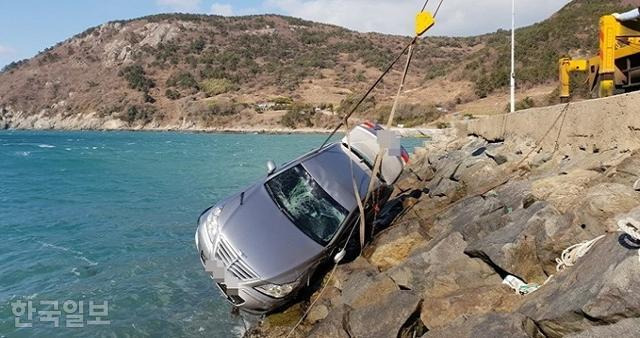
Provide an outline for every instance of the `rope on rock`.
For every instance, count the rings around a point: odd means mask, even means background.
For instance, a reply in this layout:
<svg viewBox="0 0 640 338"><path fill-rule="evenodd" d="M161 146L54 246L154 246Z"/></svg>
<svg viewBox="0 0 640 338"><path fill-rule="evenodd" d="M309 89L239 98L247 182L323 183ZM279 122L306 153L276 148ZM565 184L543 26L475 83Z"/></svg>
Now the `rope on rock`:
<svg viewBox="0 0 640 338"><path fill-rule="evenodd" d="M618 221L618 227L619 231L624 232L636 241L640 242L640 222L630 217ZM640 263L640 249L638 250L639 258Z"/></svg>
<svg viewBox="0 0 640 338"><path fill-rule="evenodd" d="M556 270L561 271L568 267L574 266L578 259L582 257L587 254L590 249L601 239L607 235L601 235L591 240L587 240L577 244L572 245L563 251L560 258L556 258Z"/></svg>

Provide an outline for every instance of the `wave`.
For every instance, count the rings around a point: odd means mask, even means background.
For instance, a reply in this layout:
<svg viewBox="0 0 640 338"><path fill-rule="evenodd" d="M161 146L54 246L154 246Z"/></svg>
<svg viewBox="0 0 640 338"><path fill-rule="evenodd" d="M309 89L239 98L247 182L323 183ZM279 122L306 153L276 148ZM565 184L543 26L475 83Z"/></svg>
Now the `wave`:
<svg viewBox="0 0 640 338"><path fill-rule="evenodd" d="M37 146L40 148L56 148L56 146L47 144L38 144Z"/></svg>
<svg viewBox="0 0 640 338"><path fill-rule="evenodd" d="M73 250L73 249L68 248L48 243L42 241L38 241L38 243L42 244L42 247L49 247L58 250L73 253L75 257L76 258L84 261L90 265L91 266L99 265L98 264L98 263L91 260L86 257L82 252Z"/></svg>

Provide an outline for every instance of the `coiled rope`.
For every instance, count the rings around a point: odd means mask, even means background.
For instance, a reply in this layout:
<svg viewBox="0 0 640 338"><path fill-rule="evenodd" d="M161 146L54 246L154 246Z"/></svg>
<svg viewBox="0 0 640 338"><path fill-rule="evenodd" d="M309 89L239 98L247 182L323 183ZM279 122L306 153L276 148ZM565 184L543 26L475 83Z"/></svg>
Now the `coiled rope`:
<svg viewBox="0 0 640 338"><path fill-rule="evenodd" d="M574 266L578 259L582 257L587 254L590 249L601 239L607 235L601 235L591 240L587 240L569 247L562 252L560 257L556 259L556 271L561 271L568 267Z"/></svg>
<svg viewBox="0 0 640 338"><path fill-rule="evenodd" d="M628 217L618 221L618 227L619 231L623 232L630 236L634 240L637 242L640 242L640 221L634 219L630 217ZM638 250L639 258L640 263L640 247Z"/></svg>

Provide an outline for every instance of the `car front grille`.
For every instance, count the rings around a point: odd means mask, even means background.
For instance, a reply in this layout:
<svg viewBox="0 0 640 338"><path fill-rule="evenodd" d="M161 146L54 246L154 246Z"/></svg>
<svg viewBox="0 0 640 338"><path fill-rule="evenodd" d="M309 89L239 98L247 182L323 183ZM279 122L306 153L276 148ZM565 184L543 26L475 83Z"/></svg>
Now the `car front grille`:
<svg viewBox="0 0 640 338"><path fill-rule="evenodd" d="M228 271L241 281L246 281L256 279L258 279L258 275L249 267L242 257L241 253L238 250L234 249L224 236L220 236L216 252L216 258L222 262Z"/></svg>

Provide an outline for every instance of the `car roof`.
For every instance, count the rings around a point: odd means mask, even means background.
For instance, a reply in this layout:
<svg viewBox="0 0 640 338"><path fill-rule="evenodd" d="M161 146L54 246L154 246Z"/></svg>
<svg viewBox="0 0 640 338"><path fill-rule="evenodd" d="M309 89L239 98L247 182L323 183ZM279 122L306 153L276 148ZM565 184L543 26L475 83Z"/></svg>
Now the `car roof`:
<svg viewBox="0 0 640 338"><path fill-rule="evenodd" d="M354 159L353 155L349 156L349 150L340 143L335 143L324 148L312 155L303 159L302 164L305 168L322 188L335 200L344 207L350 211L354 210L357 205L357 203L354 193L350 162L353 162L353 174L362 199L367 192L370 176L369 170L365 165Z"/></svg>

